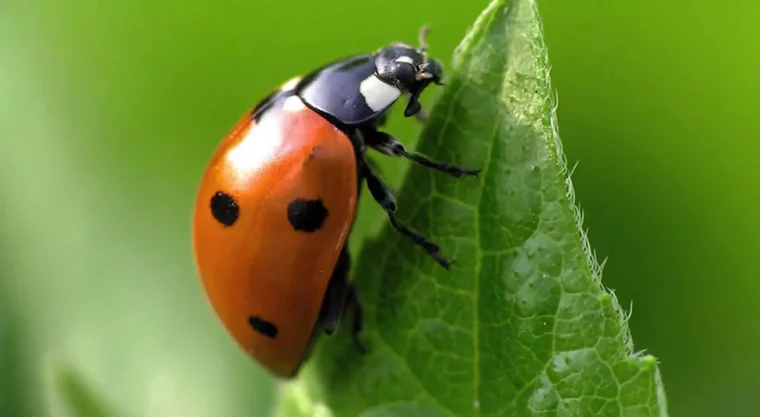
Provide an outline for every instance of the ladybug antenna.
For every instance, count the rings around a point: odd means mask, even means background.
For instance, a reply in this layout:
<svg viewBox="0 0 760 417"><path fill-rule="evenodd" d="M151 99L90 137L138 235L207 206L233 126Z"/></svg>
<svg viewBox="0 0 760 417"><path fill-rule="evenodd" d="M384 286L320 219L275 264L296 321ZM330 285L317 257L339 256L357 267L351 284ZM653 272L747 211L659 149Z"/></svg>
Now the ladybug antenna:
<svg viewBox="0 0 760 417"><path fill-rule="evenodd" d="M427 37L430 31L431 31L431 27L428 25L424 25L420 28L418 36L419 48L418 50L421 52L426 52L427 48Z"/></svg>
<svg viewBox="0 0 760 417"><path fill-rule="evenodd" d="M419 44L418 51L423 55L425 63L427 61L427 47L428 49L427 41L427 37L432 28L428 25L423 25L420 29L418 36L418 40Z"/></svg>

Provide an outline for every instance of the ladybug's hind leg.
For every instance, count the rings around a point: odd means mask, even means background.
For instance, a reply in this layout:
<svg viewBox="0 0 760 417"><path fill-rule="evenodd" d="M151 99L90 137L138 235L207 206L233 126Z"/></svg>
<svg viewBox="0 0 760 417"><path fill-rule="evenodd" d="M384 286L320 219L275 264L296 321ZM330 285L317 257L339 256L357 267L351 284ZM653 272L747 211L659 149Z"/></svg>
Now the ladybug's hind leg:
<svg viewBox="0 0 760 417"><path fill-rule="evenodd" d="M327 289L318 320L319 325L326 334L331 335L337 331L346 312L349 308L353 311L351 334L352 339L355 345L362 351L367 351L359 336L363 328L363 309L361 305L356 287L349 282L350 258L346 248L344 247L335 268Z"/></svg>
<svg viewBox="0 0 760 417"><path fill-rule="evenodd" d="M346 303L346 299L349 292L349 281L350 257L345 247L344 247L337 262L327 288L318 319L318 323L326 334L330 335L334 333L338 328L342 319Z"/></svg>
<svg viewBox="0 0 760 417"><path fill-rule="evenodd" d="M451 262L439 254L440 247L418 232L401 223L396 216L395 212L397 207L395 197L391 189L381 178L376 175L368 164L362 162L362 175L366 180L368 189L373 197L382 207L386 212L389 218L391 225L398 231L426 250L431 257L442 266L448 270Z"/></svg>
<svg viewBox="0 0 760 417"><path fill-rule="evenodd" d="M363 352L367 352L367 348L361 340L360 336L362 332L364 324L364 312L355 285L349 283L349 289L346 301L346 306L352 310L353 314L353 318L351 332L352 341L357 348Z"/></svg>

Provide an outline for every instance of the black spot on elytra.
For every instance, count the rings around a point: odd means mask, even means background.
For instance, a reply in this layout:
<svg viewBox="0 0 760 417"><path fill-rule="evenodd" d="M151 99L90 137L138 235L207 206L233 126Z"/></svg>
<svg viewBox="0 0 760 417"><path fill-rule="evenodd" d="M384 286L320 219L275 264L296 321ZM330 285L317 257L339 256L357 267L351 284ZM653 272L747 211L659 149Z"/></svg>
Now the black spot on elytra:
<svg viewBox="0 0 760 417"><path fill-rule="evenodd" d="M211 212L215 219L225 226L231 226L235 223L239 216L239 206L232 196L219 190L211 199L210 204Z"/></svg>
<svg viewBox="0 0 760 417"><path fill-rule="evenodd" d="M272 323L261 318L257 316L250 316L248 321L251 327L257 332L267 337L272 339L276 338L278 332L278 328Z"/></svg>
<svg viewBox="0 0 760 417"><path fill-rule="evenodd" d="M328 212L321 199L312 200L302 199L297 199L290 202L287 209L287 217L292 227L297 231L309 232L314 232L321 229L328 215Z"/></svg>

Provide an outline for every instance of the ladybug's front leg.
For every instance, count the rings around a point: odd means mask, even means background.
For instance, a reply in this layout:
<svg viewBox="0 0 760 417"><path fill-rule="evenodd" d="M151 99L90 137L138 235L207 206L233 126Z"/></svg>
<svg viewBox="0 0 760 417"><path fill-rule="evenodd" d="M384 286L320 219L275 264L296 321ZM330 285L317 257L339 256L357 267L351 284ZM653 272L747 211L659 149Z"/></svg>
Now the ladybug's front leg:
<svg viewBox="0 0 760 417"><path fill-rule="evenodd" d="M418 122L422 124L426 124L429 120L429 115L427 111L423 109L420 103L418 98L415 94L411 93L407 93L408 102L408 106L405 110L405 116L408 117L413 116Z"/></svg>
<svg viewBox="0 0 760 417"><path fill-rule="evenodd" d="M407 151L402 143L389 134L375 130L369 129L363 129L362 136L366 145L386 155L393 156L401 156L421 165L430 168L447 173L456 177L467 175L477 176L481 170L466 168L432 160L426 156L420 154Z"/></svg>

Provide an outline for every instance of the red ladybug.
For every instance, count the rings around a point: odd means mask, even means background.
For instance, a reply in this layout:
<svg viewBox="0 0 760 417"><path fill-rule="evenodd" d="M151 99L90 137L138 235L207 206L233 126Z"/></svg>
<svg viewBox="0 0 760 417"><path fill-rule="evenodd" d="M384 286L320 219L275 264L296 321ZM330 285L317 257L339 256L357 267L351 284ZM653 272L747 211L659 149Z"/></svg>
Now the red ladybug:
<svg viewBox="0 0 760 417"><path fill-rule="evenodd" d="M396 220L396 202L391 190L366 162L364 153L368 147L390 156L400 156L455 176L476 175L478 171L444 164L406 151L403 145L390 134L377 130L383 125L387 111L402 95L408 95L405 117L422 115L418 97L429 84L441 84L442 65L426 55L423 29L419 48L396 42L374 53L352 56L327 65L303 77L294 78L266 97L238 122L213 155L200 184L195 205L192 234L196 267L214 311L243 349L277 377L294 378L310 350L315 335L322 331L330 335L337 329L347 305L352 304L354 315L353 332L355 337L362 329L362 310L348 276L350 260L345 245L353 224L360 187L365 179L371 195L385 209L393 227L422 247L446 269L450 263L439 255L439 246Z"/></svg>

